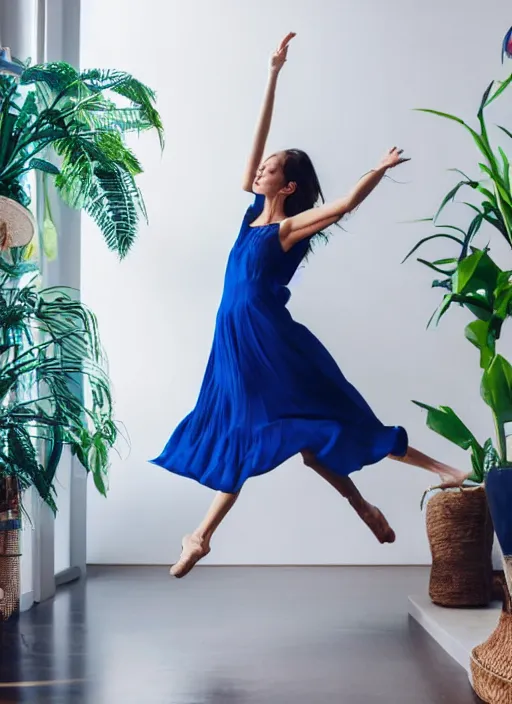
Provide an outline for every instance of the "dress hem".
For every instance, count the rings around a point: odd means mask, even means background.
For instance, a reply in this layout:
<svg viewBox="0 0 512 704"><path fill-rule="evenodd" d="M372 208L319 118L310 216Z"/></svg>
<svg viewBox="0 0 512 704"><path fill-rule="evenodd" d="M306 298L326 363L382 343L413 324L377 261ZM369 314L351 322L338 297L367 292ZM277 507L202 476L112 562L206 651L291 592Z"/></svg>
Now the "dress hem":
<svg viewBox="0 0 512 704"><path fill-rule="evenodd" d="M248 479L269 473L302 451L309 450L325 468L339 476L347 476L366 467L379 462L390 455L400 457L406 455L409 442L406 430L400 426L380 426L365 429L358 426L355 443L351 432L334 422L324 422L329 428L322 428L323 432L307 432L304 425L316 424L323 422L302 420L300 429L295 428L293 438L288 438L288 442L274 442L279 439L272 432L275 450L268 458L268 434L263 433L255 447L238 465L238 471L233 474L233 466L229 465L229 473L222 472L220 462L210 466L205 462L200 468L204 471L195 472L191 471L189 462L181 469L176 457L176 447L166 448L159 457L149 460L149 462L179 476L191 479L212 490L233 494L238 493ZM267 458L266 462L261 459L258 451L264 445ZM337 426L337 432L333 432L333 425ZM279 425L286 424L287 419ZM225 461L222 466L226 467Z"/></svg>

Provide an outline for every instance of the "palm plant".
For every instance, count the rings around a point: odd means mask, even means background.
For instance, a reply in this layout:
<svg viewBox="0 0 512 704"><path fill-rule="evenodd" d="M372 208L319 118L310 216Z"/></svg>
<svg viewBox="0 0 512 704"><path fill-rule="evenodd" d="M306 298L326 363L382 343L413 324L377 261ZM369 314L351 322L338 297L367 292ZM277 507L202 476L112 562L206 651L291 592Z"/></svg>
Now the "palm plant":
<svg viewBox="0 0 512 704"><path fill-rule="evenodd" d="M67 444L87 471L91 473L98 491L105 495L109 451L116 443L118 430L114 420L109 378L94 315L81 303L74 299L73 291L61 288L39 290L32 264L23 261L21 252L14 250L10 261L10 273L4 273L0 280L0 477L16 481L21 491L34 485L43 500L56 512L54 478L63 447Z"/></svg>
<svg viewBox="0 0 512 704"><path fill-rule="evenodd" d="M435 226L435 233L420 240L406 257L407 259L426 243L440 239L456 244L456 253L433 262L419 257L418 261L436 272L437 276L431 285L444 291L442 302L428 323L438 322L454 304L465 307L475 319L465 327L465 337L480 350L481 396L492 412L496 430L496 445L490 438L483 445L449 406L434 407L420 402L414 402L428 411L427 423L430 428L464 449L470 451L473 469L472 480L481 483L490 469L507 464L504 424L512 420L512 364L496 350L504 322L512 315L512 270L500 268L491 257L487 246L480 248L474 246L474 240L484 223L491 225L512 248L512 195L509 157L501 146L496 149L492 146L486 121L486 109L505 92L512 82L512 75L498 85L493 81L484 92L477 115L479 128L475 129L466 122L453 115L433 110L421 110L457 123L470 134L480 153L479 164L480 178L471 178L459 170L452 170L463 177L446 195L435 217L427 220ZM458 194L469 190L476 194L478 202L462 201L471 213L471 220L466 230L453 225L440 225L440 215ZM512 132L499 125L502 134L512 139Z"/></svg>
<svg viewBox="0 0 512 704"><path fill-rule="evenodd" d="M56 511L54 477L64 445L68 444L86 470L92 474L97 489L105 495L109 452L118 438L118 428L114 421L110 385L94 314L76 300L74 291L58 288L40 290L39 267L32 261L27 247L12 247L13 242L7 242L12 248L0 256L0 477L4 485L15 486L22 491L33 485L52 510ZM129 74L120 71L95 69L80 71L63 62L32 66L11 60L8 50L0 74L0 193L3 210L15 201L25 209L31 202L26 177L31 172L43 173L45 212L42 236L55 236L46 182L52 178L58 194L68 206L87 212L99 226L108 247L124 258L136 238L140 214L146 215L142 196L135 179L143 169L124 139L127 132L156 129L163 148L163 130L153 91ZM0 221L7 214L2 210Z"/></svg>
<svg viewBox="0 0 512 704"><path fill-rule="evenodd" d="M134 152L125 143L125 133L156 129L163 147L163 129L160 116L155 106L155 93L131 75L120 71L92 69L80 72L63 61L41 65L26 66L19 78L0 74L0 194L28 207L30 199L23 179L32 171L41 172L53 180L59 194L68 206L87 212L99 227L109 248L124 258L136 238L140 214L146 216L143 198L135 179L143 170ZM53 224L47 210L46 227L51 230ZM118 105L120 98L127 105Z"/></svg>

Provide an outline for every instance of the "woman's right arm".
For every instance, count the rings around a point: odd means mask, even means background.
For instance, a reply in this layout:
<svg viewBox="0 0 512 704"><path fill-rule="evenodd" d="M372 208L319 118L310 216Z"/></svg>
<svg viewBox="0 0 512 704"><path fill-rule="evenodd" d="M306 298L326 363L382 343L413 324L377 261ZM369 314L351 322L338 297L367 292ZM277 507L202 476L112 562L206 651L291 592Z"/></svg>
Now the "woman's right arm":
<svg viewBox="0 0 512 704"><path fill-rule="evenodd" d="M244 173L242 185L243 189L248 192L252 192L252 186L262 159L271 124L273 111L276 87L279 74L283 66L286 61L289 43L295 37L295 33L289 33L282 41L275 53L271 56L269 75L266 91L254 139L253 145L246 168Z"/></svg>

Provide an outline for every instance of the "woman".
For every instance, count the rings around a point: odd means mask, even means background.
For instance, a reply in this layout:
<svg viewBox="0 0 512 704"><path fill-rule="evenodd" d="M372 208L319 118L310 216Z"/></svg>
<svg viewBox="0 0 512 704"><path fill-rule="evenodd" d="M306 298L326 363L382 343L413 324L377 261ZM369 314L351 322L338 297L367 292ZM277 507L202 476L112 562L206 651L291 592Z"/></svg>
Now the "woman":
<svg viewBox="0 0 512 704"><path fill-rule="evenodd" d="M218 492L208 513L196 531L183 539L181 559L170 569L173 576L184 577L200 559L209 553L212 535L235 502L246 479L269 471L300 452L305 462L344 496L382 544L395 541L395 535L381 512L361 496L348 474L388 457L437 473L445 485L460 485L467 476L463 472L436 461L409 447L405 429L383 425L354 387L349 384L326 349L307 329L293 320L285 305L289 298L288 284L310 247L311 239L361 204L379 183L387 171L407 161L397 148L391 149L375 169L364 176L347 197L315 207L323 196L315 170L308 156L300 150L286 150L261 161L270 126L277 80L287 55L293 32L285 38L271 58L268 85L252 151L244 177L243 189L256 195L253 205L248 209L228 261L223 295L217 318L214 341L196 407L178 426L161 455L152 462L180 475L190 477Z"/></svg>

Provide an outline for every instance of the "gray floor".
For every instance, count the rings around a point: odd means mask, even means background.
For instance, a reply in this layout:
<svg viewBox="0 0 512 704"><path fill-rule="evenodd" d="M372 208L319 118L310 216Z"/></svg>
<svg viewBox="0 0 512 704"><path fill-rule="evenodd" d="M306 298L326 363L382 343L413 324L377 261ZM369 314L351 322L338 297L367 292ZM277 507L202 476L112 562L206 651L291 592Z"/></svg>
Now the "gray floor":
<svg viewBox="0 0 512 704"><path fill-rule="evenodd" d="M145 704L466 704L476 701L464 673L407 615L407 595L425 588L427 572L420 568L223 568L202 567L182 581L171 580L165 568L91 568L87 581L61 588L56 599L23 614L18 623L0 625L1 645L0 682L60 681L61 683L0 689L0 703L13 702L114 704L118 702Z"/></svg>

